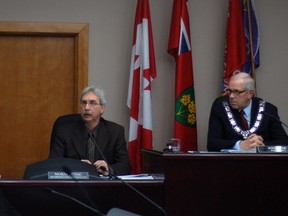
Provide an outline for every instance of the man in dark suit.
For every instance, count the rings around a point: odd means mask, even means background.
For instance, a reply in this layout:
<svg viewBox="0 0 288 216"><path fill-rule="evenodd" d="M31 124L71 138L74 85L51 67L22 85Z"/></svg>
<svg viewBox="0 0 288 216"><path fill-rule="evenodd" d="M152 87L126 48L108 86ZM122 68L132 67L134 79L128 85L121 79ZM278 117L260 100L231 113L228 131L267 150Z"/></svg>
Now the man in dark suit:
<svg viewBox="0 0 288 216"><path fill-rule="evenodd" d="M254 96L254 91L255 85L254 81L249 74L241 72L235 75L230 80L228 88L226 91L228 96L222 96L216 99L213 104L211 110L209 121L207 151L220 151L224 149L247 150L254 149L258 146L269 145L288 145L288 137L279 120L278 120L270 116L273 116L279 119L277 107L272 104Z"/></svg>
<svg viewBox="0 0 288 216"><path fill-rule="evenodd" d="M64 157L79 159L96 167L97 171L105 175L112 174L118 175L125 174L129 174L130 170L130 165L126 141L124 135L124 128L114 122L108 121L101 117L105 109L106 100L102 89L90 85L83 90L80 96L81 114L73 114L59 117L54 124L51 136L50 147L50 153L49 158Z"/></svg>

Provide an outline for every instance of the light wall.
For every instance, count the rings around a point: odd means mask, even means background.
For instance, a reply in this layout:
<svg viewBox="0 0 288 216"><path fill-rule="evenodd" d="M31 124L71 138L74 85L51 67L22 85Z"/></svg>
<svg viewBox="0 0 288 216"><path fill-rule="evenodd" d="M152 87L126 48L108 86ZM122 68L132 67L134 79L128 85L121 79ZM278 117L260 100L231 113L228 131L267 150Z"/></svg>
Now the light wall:
<svg viewBox="0 0 288 216"><path fill-rule="evenodd" d="M126 137L128 137L129 123L129 111L126 104L128 81L135 11L137 0L35 0L0 0L0 21L46 22L72 22L89 23L89 84L98 85L105 89L108 103L104 117L123 125L126 130ZM223 68L224 44L226 25L227 8L228 0L189 0L190 21L197 111L198 137L198 146L200 150L206 150L206 138L210 108L213 101L220 93L220 86ZM259 21L261 36L261 65L257 71L257 95L278 106L280 115L284 122L288 122L287 82L288 78L287 66L288 54L288 31L287 24L288 16L287 12L288 6L288 0L279 0L267 1L255 0ZM152 85L152 97L154 140L154 148L160 150L164 148L167 141L173 136L174 90L175 63L172 57L167 54L167 48L173 0L150 0L150 8L152 20L157 72L157 76Z"/></svg>

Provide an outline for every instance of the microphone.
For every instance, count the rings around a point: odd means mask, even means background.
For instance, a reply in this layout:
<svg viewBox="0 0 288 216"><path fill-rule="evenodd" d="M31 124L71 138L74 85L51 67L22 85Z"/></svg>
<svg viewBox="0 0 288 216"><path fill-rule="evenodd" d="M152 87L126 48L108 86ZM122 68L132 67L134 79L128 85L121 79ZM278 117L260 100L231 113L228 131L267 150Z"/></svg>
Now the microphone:
<svg viewBox="0 0 288 216"><path fill-rule="evenodd" d="M275 117L275 116L264 111L260 112L260 113L268 116L276 120L286 127L287 129L288 127L288 125L283 122L277 117Z"/></svg>
<svg viewBox="0 0 288 216"><path fill-rule="evenodd" d="M85 207L86 208L94 212L95 213L100 216L104 216L105 215L101 213L97 210L75 198L71 196L60 192L53 189L49 187L46 188L47 191L57 195L71 200L80 205Z"/></svg>
<svg viewBox="0 0 288 216"><path fill-rule="evenodd" d="M109 173L109 171L105 168L107 167L101 166L98 168L100 169L105 172L105 171Z"/></svg>
<svg viewBox="0 0 288 216"><path fill-rule="evenodd" d="M119 180L125 185L131 189L151 204L155 207L159 209L163 214L164 215L166 216L167 215L164 209L149 198L134 187L122 179L120 178L116 175L110 173L106 168L107 167L102 166L98 167L103 171L105 171L109 173L109 175L111 175L114 179Z"/></svg>
<svg viewBox="0 0 288 216"><path fill-rule="evenodd" d="M104 160L108 167L109 167L109 163L107 162L106 158L98 145L94 137L95 136L91 136L91 139L92 137L94 144L95 142L95 145L103 160ZM114 177L110 174L112 173L108 171L104 166L100 166L99 169L100 169L105 172L105 171L109 173L109 178L110 178Z"/></svg>
<svg viewBox="0 0 288 216"><path fill-rule="evenodd" d="M85 205L83 206L91 210L92 208L93 210L93 211L97 213L101 216L104 214L100 213L96 208L96 207L91 198L87 192L78 181L72 173L72 171L69 167L65 165L65 166L62 167L63 171L69 175L77 185L84 195L87 200L90 204L92 206L89 206L85 204L84 203L80 205L84 205L83 204ZM68 198L71 196L67 197L68 196L64 194L64 197ZM78 201L82 203L82 202L78 200ZM61 192L57 192L59 193ZM61 194L57 194L59 195ZM75 199L74 197L73 199Z"/></svg>
<svg viewBox="0 0 288 216"><path fill-rule="evenodd" d="M257 149L257 153L268 153L283 152L287 152L286 146L282 146L281 145L277 146L257 146L256 151ZM263 112L259 112L262 114L270 117L274 119L278 122L285 126L287 129L288 127L288 126L277 117L271 114L264 111L261 111Z"/></svg>
<svg viewBox="0 0 288 216"><path fill-rule="evenodd" d="M151 204L155 207L159 209L165 216L167 215L164 209L149 198L138 190L128 183L126 182L122 179L112 173L103 166L100 166L99 169L100 169L105 172L105 171L108 172L109 176L110 179L114 179L119 180L125 185L131 189ZM100 153L101 156L109 168L109 164L106 159L103 153L99 147L93 136L92 136L94 140L93 140L97 149Z"/></svg>

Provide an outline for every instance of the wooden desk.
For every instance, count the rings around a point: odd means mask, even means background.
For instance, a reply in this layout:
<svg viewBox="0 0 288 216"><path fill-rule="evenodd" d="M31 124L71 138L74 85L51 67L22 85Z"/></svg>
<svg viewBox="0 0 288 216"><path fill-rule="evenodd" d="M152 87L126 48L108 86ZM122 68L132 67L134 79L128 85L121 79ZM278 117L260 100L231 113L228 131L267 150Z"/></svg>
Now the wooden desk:
<svg viewBox="0 0 288 216"><path fill-rule="evenodd" d="M151 204L120 181L112 180L84 181L80 181L77 183L73 181L29 180L0 180L0 189L8 201L24 216L39 215L46 216L83 215L88 216L93 215L95 216L95 213L69 199L61 197L55 194L48 192L47 188L51 188L55 190L75 198L87 204L89 204L85 194L86 192L90 198L100 212L105 214L112 208L118 208L135 213L143 215L161 215L161 212ZM130 185L136 188L159 205L163 207L163 181L159 180L155 181L129 181Z"/></svg>
<svg viewBox="0 0 288 216"><path fill-rule="evenodd" d="M164 171L165 176L164 187L164 208L169 216L208 215L269 215L288 215L287 199L288 193L288 155L284 154L248 154L198 153L188 154L166 153L159 157L159 152L143 150L143 163L150 163L150 158L154 164L157 157L160 164L164 163ZM150 170L144 170L146 173ZM159 172L163 172L160 168Z"/></svg>

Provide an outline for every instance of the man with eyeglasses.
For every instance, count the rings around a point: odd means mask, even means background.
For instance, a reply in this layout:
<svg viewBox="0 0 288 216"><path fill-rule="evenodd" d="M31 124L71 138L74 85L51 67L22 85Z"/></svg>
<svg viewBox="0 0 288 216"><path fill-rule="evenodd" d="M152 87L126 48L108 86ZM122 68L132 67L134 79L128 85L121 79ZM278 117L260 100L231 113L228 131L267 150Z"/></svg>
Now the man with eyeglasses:
<svg viewBox="0 0 288 216"><path fill-rule="evenodd" d="M121 126L113 122L105 120L102 116L105 109L106 101L103 90L100 88L92 86L87 86L82 92L80 96L81 114L73 114L59 117L54 124L51 136L50 147L50 158L63 157L78 159L95 166L98 172L107 175L111 174L115 175L128 174L130 173L130 165L126 141L124 135L124 127Z"/></svg>
<svg viewBox="0 0 288 216"><path fill-rule="evenodd" d="M215 100L212 106L209 120L208 137L207 147L208 151L220 151L224 149L247 150L251 150L256 149L257 146L272 145L288 145L288 137L279 120L278 111L277 107L272 104L254 96L254 91L255 85L254 81L248 73L241 72L231 77L228 87L226 91L226 96L221 96Z"/></svg>

